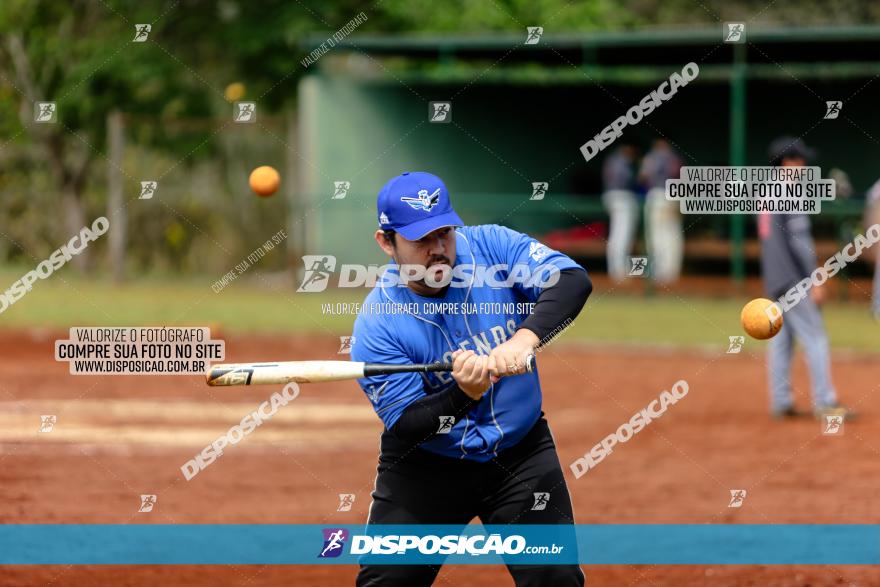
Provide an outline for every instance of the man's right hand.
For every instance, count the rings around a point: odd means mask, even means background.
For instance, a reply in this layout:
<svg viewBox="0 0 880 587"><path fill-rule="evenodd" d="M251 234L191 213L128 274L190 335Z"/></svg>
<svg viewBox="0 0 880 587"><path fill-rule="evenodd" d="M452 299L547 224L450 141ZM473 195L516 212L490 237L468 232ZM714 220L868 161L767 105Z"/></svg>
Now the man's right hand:
<svg viewBox="0 0 880 587"><path fill-rule="evenodd" d="M453 353L453 368L452 375L461 390L474 400L479 400L491 385L488 366L488 357L477 355L471 350L466 351L458 350Z"/></svg>

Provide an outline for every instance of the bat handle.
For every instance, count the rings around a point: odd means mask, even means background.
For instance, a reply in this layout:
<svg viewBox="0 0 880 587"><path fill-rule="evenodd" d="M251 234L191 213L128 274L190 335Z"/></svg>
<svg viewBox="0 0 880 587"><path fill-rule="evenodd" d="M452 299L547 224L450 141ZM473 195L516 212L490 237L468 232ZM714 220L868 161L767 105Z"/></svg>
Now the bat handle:
<svg viewBox="0 0 880 587"><path fill-rule="evenodd" d="M451 372L453 369L453 363L449 362L437 362L428 364L372 364L368 363L363 365L363 377L369 377L377 375L382 375L400 373L425 372ZM533 372L535 367L535 355L530 355L526 362L526 372Z"/></svg>
<svg viewBox="0 0 880 587"><path fill-rule="evenodd" d="M451 372L453 369L453 363L449 362L438 362L426 366L425 370L429 372L440 371L444 371ZM526 365L526 372L533 373L535 366L535 355L534 354L527 356Z"/></svg>

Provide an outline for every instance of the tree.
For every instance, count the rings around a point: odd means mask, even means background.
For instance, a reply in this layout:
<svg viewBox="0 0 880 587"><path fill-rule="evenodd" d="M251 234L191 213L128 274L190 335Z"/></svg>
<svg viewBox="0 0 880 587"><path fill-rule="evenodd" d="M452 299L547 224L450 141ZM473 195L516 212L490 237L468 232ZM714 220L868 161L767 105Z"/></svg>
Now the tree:
<svg viewBox="0 0 880 587"><path fill-rule="evenodd" d="M161 129L155 130L155 121L171 110L171 115L208 114L206 89L181 74L181 67L160 50L133 41L136 31L133 23L150 21L156 18L157 6L128 8L129 17L108 3L83 0L60 3L49 0L6 0L0 10L0 73L3 83L11 87L20 126L14 136L21 134L29 138L41 151L40 160L50 171L64 217L64 232L67 239L92 222L87 216L85 196L96 159L103 157L107 144L107 122L112 112L150 115L151 120L137 119L134 124L146 127L145 140L173 150L190 148L185 141L165 141ZM55 122L43 124L36 121L34 111L37 102L55 103ZM90 266L90 254L87 248L70 262L79 269Z"/></svg>

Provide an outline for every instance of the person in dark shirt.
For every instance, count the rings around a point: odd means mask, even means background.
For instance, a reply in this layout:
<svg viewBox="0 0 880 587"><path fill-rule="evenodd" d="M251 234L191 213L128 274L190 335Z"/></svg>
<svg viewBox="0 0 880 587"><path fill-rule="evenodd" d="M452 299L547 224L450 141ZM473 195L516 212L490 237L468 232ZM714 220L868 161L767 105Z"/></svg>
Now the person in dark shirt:
<svg viewBox="0 0 880 587"><path fill-rule="evenodd" d="M608 275L617 282L623 280L629 273L629 257L631 253L638 223L638 213L639 207L635 192L637 186L635 173L636 149L631 145L621 145L606 158L603 164L602 175L604 192L602 197L604 205L610 217L608 242L606 251Z"/></svg>
<svg viewBox="0 0 880 587"><path fill-rule="evenodd" d="M649 260L653 279L659 283L666 284L676 281L680 275L683 259L684 241L679 203L666 200L666 180L679 178L682 162L667 140L658 137L653 143L652 148L644 157L639 173L639 181L647 190L645 210L645 220Z"/></svg>
<svg viewBox="0 0 880 587"><path fill-rule="evenodd" d="M837 395L831 379L829 343L820 307L825 298L825 289L814 285L810 290L810 295L785 312L783 329L768 343L768 365L770 388L771 414L778 419L803 415L794 406L791 387L791 366L795 339L803 347L810 371L814 409L817 418L826 415L852 417L854 413L838 404ZM761 242L761 268L765 293L772 299L777 299L816 269L818 265L809 217L804 214L764 214L758 216L758 231ZM782 137L772 142L769 151L772 164L779 166L806 166L808 161L814 157L814 151L805 145L802 140L792 137Z"/></svg>

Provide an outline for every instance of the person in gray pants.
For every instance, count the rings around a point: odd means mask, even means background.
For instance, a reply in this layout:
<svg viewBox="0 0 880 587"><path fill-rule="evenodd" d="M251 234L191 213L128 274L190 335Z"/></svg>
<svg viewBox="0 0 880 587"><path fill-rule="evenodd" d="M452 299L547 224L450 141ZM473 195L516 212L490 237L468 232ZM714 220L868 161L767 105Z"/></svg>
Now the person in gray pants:
<svg viewBox="0 0 880 587"><path fill-rule="evenodd" d="M829 343L820 307L825 297L824 288L815 286L810 289L810 295L785 312L783 329L769 342L768 355L771 413L779 419L804 415L794 407L791 386L791 367L795 340L803 347L809 367L815 416L820 418L827 415L853 416L853 412L839 404L831 376ZM809 217L803 214L764 214L758 216L758 231L761 242L761 267L765 291L771 299L776 300L802 279L809 276L818 266ZM805 166L815 153L800 139L783 137L774 141L769 148L772 165L791 166Z"/></svg>

